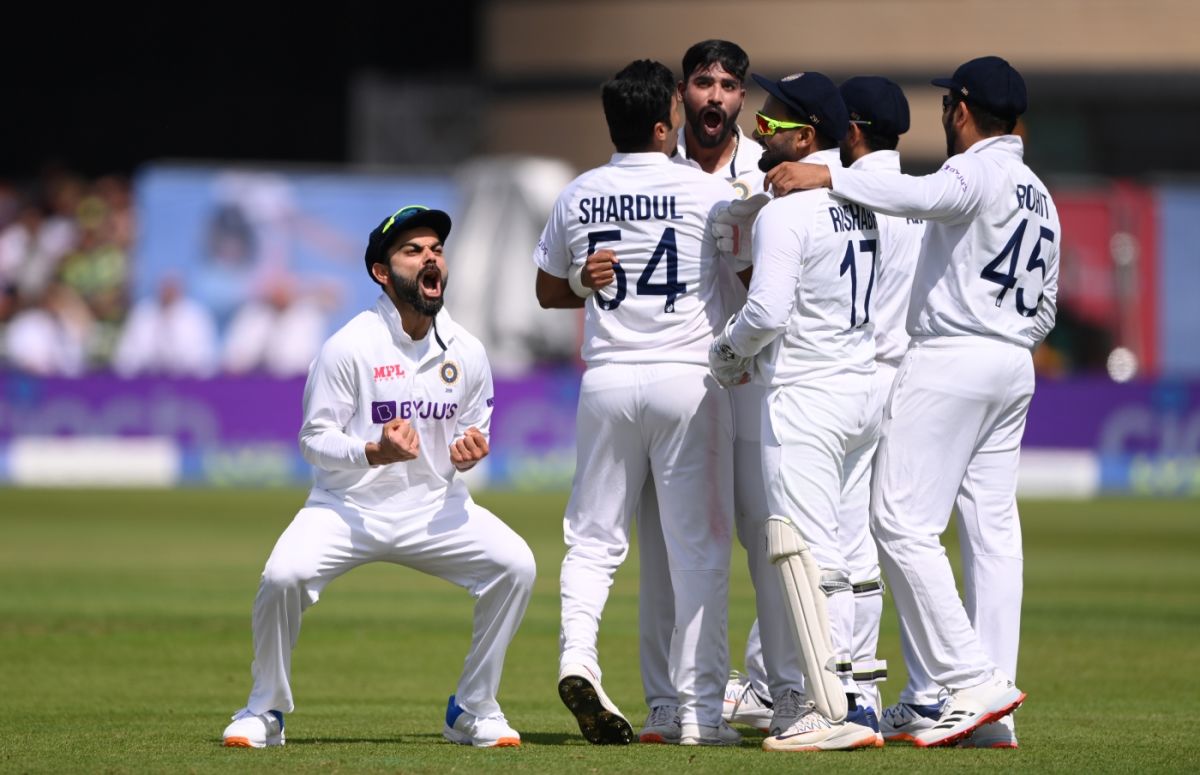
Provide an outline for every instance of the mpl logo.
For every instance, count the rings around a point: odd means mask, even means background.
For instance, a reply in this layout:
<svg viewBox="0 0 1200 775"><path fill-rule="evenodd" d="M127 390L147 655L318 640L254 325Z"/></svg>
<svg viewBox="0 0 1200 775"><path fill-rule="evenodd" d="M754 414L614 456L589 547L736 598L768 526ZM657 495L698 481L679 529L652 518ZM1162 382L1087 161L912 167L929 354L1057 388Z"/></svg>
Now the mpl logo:
<svg viewBox="0 0 1200 775"><path fill-rule="evenodd" d="M401 378L405 377L405 371L401 365L397 364L395 365L377 366L373 368L375 381L384 381Z"/></svg>

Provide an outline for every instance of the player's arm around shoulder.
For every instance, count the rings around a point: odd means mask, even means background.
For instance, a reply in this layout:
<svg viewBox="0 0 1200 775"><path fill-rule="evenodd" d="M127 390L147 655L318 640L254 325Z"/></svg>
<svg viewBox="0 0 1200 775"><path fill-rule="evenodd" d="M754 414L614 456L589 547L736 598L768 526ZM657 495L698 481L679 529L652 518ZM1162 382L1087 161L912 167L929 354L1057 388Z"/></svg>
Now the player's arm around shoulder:
<svg viewBox="0 0 1200 775"><path fill-rule="evenodd" d="M468 471L490 453L490 426L494 405L494 384L486 352L481 342L461 329L455 343L463 348L462 364L465 387L461 406L457 414L458 420L454 439L450 446L450 461L457 471Z"/></svg>

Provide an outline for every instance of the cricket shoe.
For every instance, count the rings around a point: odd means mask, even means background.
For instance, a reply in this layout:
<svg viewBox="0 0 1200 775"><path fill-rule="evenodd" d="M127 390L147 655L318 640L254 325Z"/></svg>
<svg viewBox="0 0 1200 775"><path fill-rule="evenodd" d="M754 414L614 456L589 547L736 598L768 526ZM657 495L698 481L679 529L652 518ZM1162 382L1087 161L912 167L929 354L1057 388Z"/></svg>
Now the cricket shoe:
<svg viewBox="0 0 1200 775"><path fill-rule="evenodd" d="M913 743L918 747L931 747L950 746L967 737L980 727L1005 717L1020 706L1027 696L998 671L985 682L976 686L952 691L933 727L914 736Z"/></svg>
<svg viewBox="0 0 1200 775"><path fill-rule="evenodd" d="M872 708L857 707L849 711L845 720L833 723L809 704L807 712L781 733L767 738L763 741L762 748L767 751L797 752L806 751L847 750L883 747L884 743L878 732L878 722Z"/></svg>
<svg viewBox="0 0 1200 775"><path fill-rule="evenodd" d="M984 725L975 730L970 736L959 741L955 747L959 748L988 749L1015 749L1019 748L1015 730L1011 723L1012 715L995 722Z"/></svg>
<svg viewBox="0 0 1200 775"><path fill-rule="evenodd" d="M285 744L284 725L284 716L281 712L272 710L258 715L251 713L248 708L243 708L232 716L232 722L224 729L223 742L224 747L261 748L272 746L281 746Z"/></svg>
<svg viewBox="0 0 1200 775"><path fill-rule="evenodd" d="M677 705L658 705L651 708L639 736L640 743L663 744L680 744L682 732Z"/></svg>
<svg viewBox="0 0 1200 775"><path fill-rule="evenodd" d="M456 695L451 695L448 700L443 735L446 739L453 743L483 748L502 747L519 747L521 742L519 733L508 724L503 714L498 712L484 717L478 717L464 710L456 701Z"/></svg>
<svg viewBox="0 0 1200 775"><path fill-rule="evenodd" d="M709 726L690 723L681 725L680 745L687 746L736 746L740 744L743 736L723 720L716 726Z"/></svg>
<svg viewBox="0 0 1200 775"><path fill-rule="evenodd" d="M779 735L794 724L804 715L809 712L811 706L806 702L803 694L795 689L785 689L773 708L773 712L768 729L764 730L771 736Z"/></svg>
<svg viewBox="0 0 1200 775"><path fill-rule="evenodd" d="M939 703L924 705L900 702L884 709L880 718L880 727L883 738L889 742L912 742L916 734L932 728L938 721L942 705Z"/></svg>
<svg viewBox="0 0 1200 775"><path fill-rule="evenodd" d="M558 688L561 699L574 716L584 737L591 743L624 745L632 743L634 738L632 727L612 701L605 694L598 678L592 670L578 663L568 663L560 669Z"/></svg>
<svg viewBox="0 0 1200 775"><path fill-rule="evenodd" d="M773 711L772 703L762 698L753 688L752 681L747 677L734 673L726 685L722 716L725 721L750 726L763 732L769 732L772 723Z"/></svg>

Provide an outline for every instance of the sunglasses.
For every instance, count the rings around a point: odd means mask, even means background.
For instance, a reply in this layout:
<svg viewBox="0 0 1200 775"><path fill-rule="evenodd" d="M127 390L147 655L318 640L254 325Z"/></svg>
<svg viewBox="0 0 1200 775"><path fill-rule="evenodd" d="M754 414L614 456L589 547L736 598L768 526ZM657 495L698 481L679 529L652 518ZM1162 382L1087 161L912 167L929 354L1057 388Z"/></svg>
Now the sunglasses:
<svg viewBox="0 0 1200 775"><path fill-rule="evenodd" d="M949 110L955 103L959 101L955 96L948 94L942 96L942 103L943 111Z"/></svg>
<svg viewBox="0 0 1200 775"><path fill-rule="evenodd" d="M759 135L764 137L773 135L780 130L789 130L809 126L812 124L783 121L771 118L760 112L756 113L757 130Z"/></svg>
<svg viewBox="0 0 1200 775"><path fill-rule="evenodd" d="M381 235L386 234L389 229L398 222L403 222L409 218L424 211L429 211L428 207L417 205L409 205L397 211L389 218L380 231Z"/></svg>

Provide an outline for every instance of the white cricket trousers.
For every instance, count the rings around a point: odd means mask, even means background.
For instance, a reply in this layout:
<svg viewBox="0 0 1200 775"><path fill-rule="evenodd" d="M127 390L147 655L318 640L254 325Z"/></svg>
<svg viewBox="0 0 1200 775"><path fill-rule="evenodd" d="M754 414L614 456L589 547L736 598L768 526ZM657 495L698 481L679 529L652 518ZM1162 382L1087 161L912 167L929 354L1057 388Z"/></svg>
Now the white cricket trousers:
<svg viewBox="0 0 1200 775"><path fill-rule="evenodd" d="M782 604L778 582L772 576L769 583L759 583L754 558L759 557L759 567L769 569L765 556L765 540L760 522L752 550L739 522L739 534L748 552L758 600L758 616L748 636L745 658L748 676L757 694L778 700L782 689L793 689L803 692L803 677L791 635L786 630L786 618L778 615ZM873 587L881 578L876 545L870 531L869 507L872 464L877 448L877 442L870 440L846 452L845 477L838 513L838 536L849 570L851 585ZM855 675L872 674L884 664L876 658L884 592L880 587L854 592L850 657ZM870 401L881 422L883 409L897 368L885 362L876 362L875 386ZM878 699L873 679L856 679L861 693L877 705ZM772 659L768 652L786 647L787 653ZM741 475L742 450L740 440L736 472ZM778 645L764 649L763 637ZM761 630L765 621L769 635L764 636Z"/></svg>
<svg viewBox="0 0 1200 775"><path fill-rule="evenodd" d="M734 475L734 520L739 540L746 551L754 591L757 619L749 632L745 653L747 673L761 697L779 697L784 689L803 690L803 671L785 618L781 616L782 592L766 557L764 528L769 514L763 477L761 423L767 388L751 384L730 388L735 418ZM663 562L648 559L665 555L654 488L649 483L639 501L638 532L640 554L639 639L643 687L648 708L677 702L676 693L669 680L668 651L674 624L672 616L660 613L673 610L670 575ZM765 623L760 635L759 621Z"/></svg>
<svg viewBox="0 0 1200 775"><path fill-rule="evenodd" d="M770 512L790 519L808 546L821 571L842 578L845 587L826 596L832 651L837 660L850 662L854 649L855 600L850 588L852 551L861 551L864 537L869 544L867 510L852 512L843 505L847 483L869 463L878 440L881 396L873 373L831 375L773 389L769 394L764 419L764 475ZM847 693L859 693L849 675L842 679Z"/></svg>
<svg viewBox="0 0 1200 775"><path fill-rule="evenodd" d="M1034 387L1034 372L1029 349L989 337L915 337L902 361L888 405L872 489L872 519L882 565L897 607L908 669L916 678L901 695L902 702L936 703L938 688L959 689L981 684L996 668L1015 678L1019 637L1023 560L1016 494L1020 444ZM940 540L957 505L963 556L965 608L956 589L952 570Z"/></svg>
<svg viewBox="0 0 1200 775"><path fill-rule="evenodd" d="M727 598L732 526L732 420L728 394L711 378L706 367L693 364L604 364L589 367L583 376L577 419L577 466L564 523L566 551L561 574L562 621L561 663L581 663L599 672L597 641L599 622L616 570L627 555L633 518L647 478L653 479L665 556L641 558L669 567L673 608L649 614L674 622L669 659L671 701L679 703L681 721L714 726L720 721L727 668Z"/></svg>
<svg viewBox="0 0 1200 775"><path fill-rule="evenodd" d="M525 541L497 517L473 502L464 489L452 488L441 507L410 514L383 514L308 502L278 540L266 564L253 608L254 661L252 666L253 686L247 705L251 713L260 714L273 710L290 713L294 706L290 677L291 657L300 632L302 613L318 600L323 589L338 576L368 562L384 561L403 565L464 587L476 599L471 645L455 692L458 704L474 716L487 716L501 711L496 699L506 651L527 608L535 576L535 559Z"/></svg>

